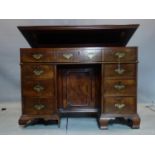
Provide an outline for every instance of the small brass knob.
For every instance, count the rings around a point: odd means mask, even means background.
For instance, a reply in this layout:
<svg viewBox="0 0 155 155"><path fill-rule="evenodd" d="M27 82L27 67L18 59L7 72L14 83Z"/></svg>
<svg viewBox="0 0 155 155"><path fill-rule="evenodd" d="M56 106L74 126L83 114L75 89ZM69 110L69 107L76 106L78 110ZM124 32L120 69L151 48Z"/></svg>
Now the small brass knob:
<svg viewBox="0 0 155 155"><path fill-rule="evenodd" d="M43 104L34 104L34 108L37 110L41 110L45 108L45 105Z"/></svg>
<svg viewBox="0 0 155 155"><path fill-rule="evenodd" d="M43 54L33 54L32 57L37 60L41 59L43 56Z"/></svg>
<svg viewBox="0 0 155 155"><path fill-rule="evenodd" d="M120 82L118 82L118 83L114 85L114 88L118 90L120 90L125 89L125 85Z"/></svg>
<svg viewBox="0 0 155 155"><path fill-rule="evenodd" d="M44 90L44 87L39 84L38 84L34 86L33 89L34 90L37 92L40 92Z"/></svg>

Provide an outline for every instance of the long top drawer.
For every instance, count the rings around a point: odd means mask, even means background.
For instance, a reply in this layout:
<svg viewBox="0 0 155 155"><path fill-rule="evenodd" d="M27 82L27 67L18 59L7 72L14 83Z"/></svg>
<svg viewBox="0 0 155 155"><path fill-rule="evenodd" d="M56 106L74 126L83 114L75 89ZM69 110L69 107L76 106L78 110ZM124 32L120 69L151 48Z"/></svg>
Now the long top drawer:
<svg viewBox="0 0 155 155"><path fill-rule="evenodd" d="M132 62L137 60L137 48L135 47L106 47L108 48L98 47L96 48L94 47L90 48L28 48L22 49L20 50L21 54L21 62L43 62L68 63L75 63L90 62L88 63L95 62L123 62L130 61Z"/></svg>

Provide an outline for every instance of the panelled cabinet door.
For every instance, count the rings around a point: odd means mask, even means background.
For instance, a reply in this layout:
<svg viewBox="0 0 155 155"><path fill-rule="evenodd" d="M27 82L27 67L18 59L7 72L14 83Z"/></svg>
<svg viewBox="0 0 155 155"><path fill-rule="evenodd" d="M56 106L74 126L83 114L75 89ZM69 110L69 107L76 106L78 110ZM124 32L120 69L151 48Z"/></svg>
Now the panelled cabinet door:
<svg viewBox="0 0 155 155"><path fill-rule="evenodd" d="M72 68L74 67L63 68L59 69L59 103L60 108L67 109L77 109L82 108L80 109L87 108L97 108L99 104L100 100L100 95L99 90L100 92L99 83L100 83L99 76L99 72L94 69L96 68L88 67L78 67Z"/></svg>

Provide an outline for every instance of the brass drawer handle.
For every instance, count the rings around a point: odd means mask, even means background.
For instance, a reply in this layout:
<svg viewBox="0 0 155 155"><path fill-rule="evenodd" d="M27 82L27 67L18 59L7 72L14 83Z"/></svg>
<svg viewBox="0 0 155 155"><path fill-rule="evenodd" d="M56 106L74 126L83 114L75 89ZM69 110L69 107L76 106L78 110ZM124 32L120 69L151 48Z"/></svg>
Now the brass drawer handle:
<svg viewBox="0 0 155 155"><path fill-rule="evenodd" d="M115 55L118 59L120 59L126 56L126 53L122 52L116 52Z"/></svg>
<svg viewBox="0 0 155 155"><path fill-rule="evenodd" d="M40 69L37 69L33 70L33 73L37 76L39 76L44 73L44 71Z"/></svg>
<svg viewBox="0 0 155 155"><path fill-rule="evenodd" d="M119 109L119 110L124 108L125 106L125 104L121 103L117 103L116 102L115 107Z"/></svg>
<svg viewBox="0 0 155 155"><path fill-rule="evenodd" d="M92 59L95 55L95 53L88 53L88 55L87 55L89 59Z"/></svg>
<svg viewBox="0 0 155 155"><path fill-rule="evenodd" d="M41 110L45 108L45 105L43 104L35 104L34 107L36 110Z"/></svg>
<svg viewBox="0 0 155 155"><path fill-rule="evenodd" d="M39 84L38 84L34 86L33 89L34 90L37 92L40 92L44 90L44 87Z"/></svg>
<svg viewBox="0 0 155 155"><path fill-rule="evenodd" d="M115 89L120 90L125 89L125 85L120 82L117 83L119 84L115 84L114 87Z"/></svg>
<svg viewBox="0 0 155 155"><path fill-rule="evenodd" d="M114 70L117 74L121 75L127 70L124 69L118 68Z"/></svg>
<svg viewBox="0 0 155 155"><path fill-rule="evenodd" d="M34 54L32 55L34 59L38 60L42 58L43 56L43 54Z"/></svg>
<svg viewBox="0 0 155 155"><path fill-rule="evenodd" d="M67 53L69 54L63 54L63 57L67 59L69 59L74 56L73 55L72 53Z"/></svg>

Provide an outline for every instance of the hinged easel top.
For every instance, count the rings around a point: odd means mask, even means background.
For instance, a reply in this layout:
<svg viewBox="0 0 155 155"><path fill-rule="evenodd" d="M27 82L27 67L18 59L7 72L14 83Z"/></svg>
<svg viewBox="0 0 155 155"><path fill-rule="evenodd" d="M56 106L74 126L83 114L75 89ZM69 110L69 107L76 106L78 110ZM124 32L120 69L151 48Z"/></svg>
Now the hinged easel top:
<svg viewBox="0 0 155 155"><path fill-rule="evenodd" d="M89 25L69 26L18 26L18 28L21 32L32 48L47 47L47 48L52 47L96 47L101 46L103 47L126 46L126 45L138 27L140 25L136 24L134 25Z"/></svg>

